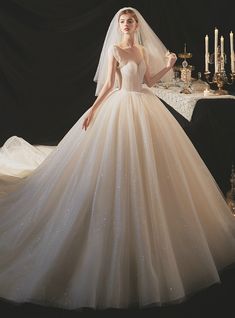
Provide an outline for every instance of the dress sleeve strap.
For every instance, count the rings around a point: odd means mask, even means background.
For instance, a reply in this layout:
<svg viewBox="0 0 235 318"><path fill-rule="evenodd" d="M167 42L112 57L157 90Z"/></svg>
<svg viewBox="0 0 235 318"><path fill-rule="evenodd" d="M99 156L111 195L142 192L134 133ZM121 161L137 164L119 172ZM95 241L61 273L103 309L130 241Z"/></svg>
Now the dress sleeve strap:
<svg viewBox="0 0 235 318"><path fill-rule="evenodd" d="M120 57L118 53L118 49L117 49L116 45L113 45L109 47L108 51L108 55L109 57L112 56L116 59L119 64L120 60Z"/></svg>

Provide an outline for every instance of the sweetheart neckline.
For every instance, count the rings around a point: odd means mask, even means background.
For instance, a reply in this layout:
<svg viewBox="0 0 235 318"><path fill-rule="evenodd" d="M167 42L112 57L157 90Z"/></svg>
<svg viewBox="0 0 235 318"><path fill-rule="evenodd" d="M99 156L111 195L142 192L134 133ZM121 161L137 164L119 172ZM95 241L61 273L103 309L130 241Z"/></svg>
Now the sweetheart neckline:
<svg viewBox="0 0 235 318"><path fill-rule="evenodd" d="M128 64L128 62L133 62L134 63L138 66L144 61L144 58L142 58L139 62L138 64L137 62L133 60L129 60L128 59L127 63L124 64L120 66L120 64L118 68L120 69L126 65Z"/></svg>

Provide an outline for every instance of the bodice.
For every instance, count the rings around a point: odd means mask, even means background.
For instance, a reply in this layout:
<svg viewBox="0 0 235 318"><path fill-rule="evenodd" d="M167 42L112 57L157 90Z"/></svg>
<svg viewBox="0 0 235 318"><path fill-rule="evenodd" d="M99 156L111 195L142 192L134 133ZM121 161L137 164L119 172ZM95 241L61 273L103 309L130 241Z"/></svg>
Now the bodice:
<svg viewBox="0 0 235 318"><path fill-rule="evenodd" d="M128 51L122 49L116 46L114 46L112 51L115 58L118 61L117 76L119 83L119 88L122 89L129 91L140 91L142 90L142 86L146 69L146 66L145 61L143 56L139 54L133 55L134 54L129 54Z"/></svg>

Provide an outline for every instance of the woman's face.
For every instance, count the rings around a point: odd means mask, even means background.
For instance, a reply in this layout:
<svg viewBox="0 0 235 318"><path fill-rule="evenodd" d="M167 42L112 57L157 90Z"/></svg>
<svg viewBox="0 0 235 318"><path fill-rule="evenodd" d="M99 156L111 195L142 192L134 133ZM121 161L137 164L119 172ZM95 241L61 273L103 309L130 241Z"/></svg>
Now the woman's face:
<svg viewBox="0 0 235 318"><path fill-rule="evenodd" d="M134 33L138 25L138 24L134 18L133 18L131 14L124 14L120 16L119 21L119 25L121 32L125 34L129 34Z"/></svg>

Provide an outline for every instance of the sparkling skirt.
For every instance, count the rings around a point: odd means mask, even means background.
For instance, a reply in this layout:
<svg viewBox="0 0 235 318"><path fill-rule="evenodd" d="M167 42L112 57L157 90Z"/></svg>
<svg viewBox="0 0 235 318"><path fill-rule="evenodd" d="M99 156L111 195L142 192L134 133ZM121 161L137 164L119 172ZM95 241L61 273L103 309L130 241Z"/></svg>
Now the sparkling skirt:
<svg viewBox="0 0 235 318"><path fill-rule="evenodd" d="M31 302L72 309L84 307L101 308L124 308L132 306L160 305L180 301L195 292L220 281L219 271L235 261L235 221L215 181L192 144L180 126L157 97L150 90L145 89L141 92L118 90L111 93L97 110L91 124L86 131L81 129L85 113L55 148L48 149L34 167L23 174L24 178L18 178L14 171L9 187L2 170L0 209L0 297L16 302ZM34 146L30 151L32 161L34 157ZM9 167L5 174L11 178ZM22 148L30 146L23 143Z"/></svg>

